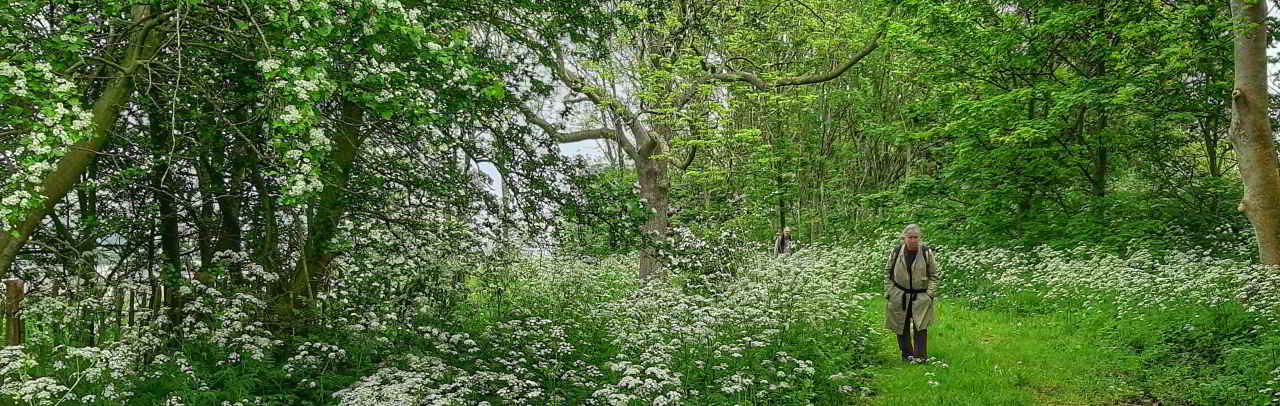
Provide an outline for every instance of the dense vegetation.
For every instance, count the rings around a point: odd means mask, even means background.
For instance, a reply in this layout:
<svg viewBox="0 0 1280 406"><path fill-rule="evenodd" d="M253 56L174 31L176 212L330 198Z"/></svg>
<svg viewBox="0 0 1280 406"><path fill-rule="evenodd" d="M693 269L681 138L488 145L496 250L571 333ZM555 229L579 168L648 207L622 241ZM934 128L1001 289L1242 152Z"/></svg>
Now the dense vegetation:
<svg viewBox="0 0 1280 406"><path fill-rule="evenodd" d="M856 404L884 399L880 293L886 252L906 223L918 223L940 256L944 305L1041 321L1096 344L1112 391L1085 391L1095 404L1247 405L1276 403L1280 388L1276 231L1267 185L1280 186L1270 128L1268 105L1263 57L1247 53L1272 38L1265 2L879 1L296 0L147 2L18 0L0 12L0 247L0 277L23 280L21 305L3 304L3 323L24 341L0 350L0 405L731 404ZM769 245L781 227L795 229L799 252L775 258ZM569 157L569 146L594 152Z"/></svg>

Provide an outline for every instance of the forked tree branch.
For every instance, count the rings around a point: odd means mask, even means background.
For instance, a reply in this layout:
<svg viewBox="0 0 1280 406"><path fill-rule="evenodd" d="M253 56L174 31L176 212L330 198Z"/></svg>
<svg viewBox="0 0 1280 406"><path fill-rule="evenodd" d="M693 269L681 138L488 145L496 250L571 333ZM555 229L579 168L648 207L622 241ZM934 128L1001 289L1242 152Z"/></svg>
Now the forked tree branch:
<svg viewBox="0 0 1280 406"><path fill-rule="evenodd" d="M757 73L732 71L708 74L698 79L675 99L677 108L684 106L697 92L698 87L704 84L714 82L729 82L740 81L748 83L757 90L764 91L786 86L794 86L819 83L832 80L842 75L853 66L857 64L872 52L877 49L888 28L888 22L895 12L896 4L889 12L886 18L872 39L857 53L840 65L826 72L809 75L784 78L768 81L762 80Z"/></svg>

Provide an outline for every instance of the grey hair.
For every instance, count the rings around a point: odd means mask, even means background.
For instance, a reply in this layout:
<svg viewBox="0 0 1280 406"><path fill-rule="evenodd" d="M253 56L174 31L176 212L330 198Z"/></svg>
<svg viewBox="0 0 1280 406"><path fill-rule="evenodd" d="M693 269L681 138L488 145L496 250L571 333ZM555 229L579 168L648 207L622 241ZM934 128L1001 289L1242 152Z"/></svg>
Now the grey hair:
<svg viewBox="0 0 1280 406"><path fill-rule="evenodd" d="M919 235L921 232L920 225L913 223L907 225L903 230L901 236L904 237L908 234L913 232Z"/></svg>

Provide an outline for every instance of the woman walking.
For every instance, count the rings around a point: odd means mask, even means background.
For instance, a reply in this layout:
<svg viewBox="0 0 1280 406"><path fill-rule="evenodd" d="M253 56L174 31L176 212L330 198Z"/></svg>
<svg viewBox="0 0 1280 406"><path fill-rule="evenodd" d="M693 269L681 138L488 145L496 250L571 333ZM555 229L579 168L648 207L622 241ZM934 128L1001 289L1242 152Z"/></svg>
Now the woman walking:
<svg viewBox="0 0 1280 406"><path fill-rule="evenodd" d="M790 255L794 250L794 240L791 234L791 229L788 227L784 227L775 237L775 255L781 256Z"/></svg>
<svg viewBox="0 0 1280 406"><path fill-rule="evenodd" d="M923 363L927 358L927 329L934 319L934 301L937 296L938 267L934 255L927 245L922 244L920 227L914 223L905 227L901 235L903 242L888 253L890 258L886 270L885 288L886 292L886 327L896 333L902 361Z"/></svg>

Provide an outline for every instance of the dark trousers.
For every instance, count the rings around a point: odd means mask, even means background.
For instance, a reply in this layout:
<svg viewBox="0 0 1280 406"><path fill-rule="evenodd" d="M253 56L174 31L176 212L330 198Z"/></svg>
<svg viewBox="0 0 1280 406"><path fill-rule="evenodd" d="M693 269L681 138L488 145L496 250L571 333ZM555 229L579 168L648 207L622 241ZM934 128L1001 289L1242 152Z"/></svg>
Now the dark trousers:
<svg viewBox="0 0 1280 406"><path fill-rule="evenodd" d="M904 334L897 334L898 343L902 359L906 360L910 357L914 357L920 359L927 359L927 329L914 330L912 310L909 305L906 316ZM912 345L914 340L914 349Z"/></svg>

